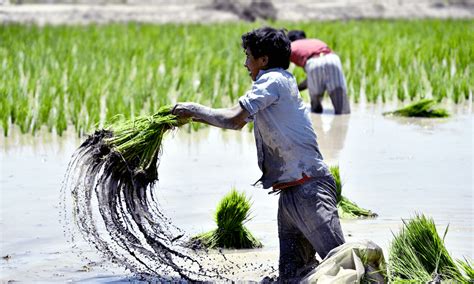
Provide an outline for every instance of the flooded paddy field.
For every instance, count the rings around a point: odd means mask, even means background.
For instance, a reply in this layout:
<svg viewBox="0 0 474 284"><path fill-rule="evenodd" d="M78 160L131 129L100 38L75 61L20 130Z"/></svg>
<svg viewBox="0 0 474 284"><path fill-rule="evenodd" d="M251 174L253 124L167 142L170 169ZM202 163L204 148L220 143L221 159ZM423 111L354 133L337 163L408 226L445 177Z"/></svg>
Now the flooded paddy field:
<svg viewBox="0 0 474 284"><path fill-rule="evenodd" d="M382 247L386 253L393 234L402 226L402 219L410 218L416 213L422 213L435 219L440 235L449 224L449 230L445 240L447 248L455 258L469 257L474 259L473 178L472 104L468 102L461 105L445 105L454 116L445 119L399 118L382 116L381 112L392 109L393 105L355 104L351 115L335 116L328 112L321 115L312 114L313 125L318 136L318 142L327 164L340 166L343 183L343 194L362 207L370 209L379 214L379 218L364 220L342 220L342 227L347 241L370 239ZM65 231L74 225L71 220L64 219L60 189L67 165L72 154L82 141L73 131L66 132L64 137L46 133L33 136L12 131L9 137L0 137L0 247L1 253L0 280L39 281L119 282L134 277L128 272L103 258L77 234L72 241ZM259 263L270 269L278 267L278 243L276 217L278 197L252 185L260 176L252 131L245 129L239 132L206 127L196 132L183 128L165 138L159 173L159 182L155 187L160 208L175 224L191 236L214 228L213 213L219 200L233 187L246 192L253 200L252 212L254 217L246 226L265 245L261 249L225 252L227 257L239 263ZM261 280L265 275L244 269L235 271L235 280Z"/></svg>
<svg viewBox="0 0 474 284"><path fill-rule="evenodd" d="M249 87L250 81L241 65L243 59L239 35L264 23L243 23L234 14L196 7L195 1L186 7L176 7L179 0L168 6L126 5L0 5L0 20L6 24L0 35L5 41L0 46L2 58L0 77L0 129L5 136L0 137L0 281L81 282L119 282L142 279L100 255L97 249L83 239L74 221L71 198L60 189L70 157L85 138L77 136L104 124L120 114L127 118L153 113L157 107L181 101L195 101L216 107L229 105ZM342 58L354 112L347 116L334 116L330 112L312 116L321 150L328 165L340 165L344 195L361 206L380 214L376 219L341 220L346 241L369 239L383 247L386 256L393 233L397 233L403 220L422 213L434 219L441 235L449 224L445 245L455 258L473 258L473 174L471 54L472 30L473 6L464 1L392 1L352 0L322 1L316 4L299 1L275 1L278 12L276 26L302 29L327 41ZM236 280L260 280L265 276L276 276L278 264L278 243L276 217L278 197L251 185L260 177L253 134L249 129L238 132L207 127L193 132L184 127L165 138L158 183L154 188L161 211L187 234L183 239L215 228L213 214L219 200L234 187L253 198L252 218L246 225L263 244L261 249L224 251L226 258L241 266L229 272L229 278ZM385 117L380 114L425 97L441 100L453 116L446 119L416 119ZM304 76L303 69L291 69L299 82ZM323 22L291 22L303 20L343 20ZM362 18L393 19L399 20L357 20Z"/></svg>

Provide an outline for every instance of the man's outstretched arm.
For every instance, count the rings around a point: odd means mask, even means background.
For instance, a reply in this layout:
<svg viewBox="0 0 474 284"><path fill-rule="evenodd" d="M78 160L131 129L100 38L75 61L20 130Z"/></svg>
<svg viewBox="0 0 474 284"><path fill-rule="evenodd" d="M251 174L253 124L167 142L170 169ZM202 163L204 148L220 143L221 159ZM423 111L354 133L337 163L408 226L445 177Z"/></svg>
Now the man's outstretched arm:
<svg viewBox="0 0 474 284"><path fill-rule="evenodd" d="M215 109L191 102L177 103L172 112L174 114L183 119L191 119L195 121L204 123L221 128L228 129L239 130L247 123L247 119L250 115L248 111L244 109L239 105L229 108L225 108Z"/></svg>

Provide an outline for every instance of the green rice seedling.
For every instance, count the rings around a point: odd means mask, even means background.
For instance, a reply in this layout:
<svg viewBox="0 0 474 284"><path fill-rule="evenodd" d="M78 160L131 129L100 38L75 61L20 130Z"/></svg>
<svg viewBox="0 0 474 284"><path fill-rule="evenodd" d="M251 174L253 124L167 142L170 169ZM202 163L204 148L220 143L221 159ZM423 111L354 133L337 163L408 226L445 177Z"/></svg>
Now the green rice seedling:
<svg viewBox="0 0 474 284"><path fill-rule="evenodd" d="M343 185L341 181L340 175L339 166L331 166L330 169L332 175L335 181L336 185L336 192L338 211L340 218L368 218L377 217L378 215L369 210L362 208L342 195L342 187Z"/></svg>
<svg viewBox="0 0 474 284"><path fill-rule="evenodd" d="M457 262L459 266L462 270L469 281L470 283L474 282L474 264L472 260L469 260L465 258L464 260L457 260ZM463 279L458 279L461 280L465 280Z"/></svg>
<svg viewBox="0 0 474 284"><path fill-rule="evenodd" d="M413 103L403 108L390 112L385 112L384 115L390 115L408 117L419 117L436 118L440 118L449 117L449 113L445 109L439 108L433 108L438 103L432 99L423 99L418 102Z"/></svg>
<svg viewBox="0 0 474 284"><path fill-rule="evenodd" d="M8 136L9 128L9 123L10 115L9 117L10 103L9 96L10 96L5 89L0 89L0 115L4 136Z"/></svg>
<svg viewBox="0 0 474 284"><path fill-rule="evenodd" d="M65 112L62 105L59 109L58 112L56 122L56 131L60 137L63 133L67 128L67 120L65 114Z"/></svg>
<svg viewBox="0 0 474 284"><path fill-rule="evenodd" d="M262 23L225 23L209 25L197 24L147 24L129 23L118 24L75 26L39 26L7 24L0 31L0 89L11 97L12 104L5 104L3 121L8 120L11 126L18 126L23 133L31 133L45 126L62 134L64 122L56 123L66 117L66 125L72 125L79 135L88 132L101 121L111 121L113 114L120 113L128 120L157 107L183 100L194 101L215 107L232 105L247 91L251 83L245 68L241 68L243 57L240 41L240 34L257 27ZM464 103L472 92L472 61L474 33L465 33L472 27L472 20L370 20L323 23L313 22L274 22L275 26L305 30L308 37L317 37L327 42L343 60L349 94L356 103L364 90L367 102L387 101L393 98L418 100L430 93L437 102L444 97L459 103ZM51 90L65 94L64 107L59 107ZM293 71L298 81L305 79L304 69L295 67ZM99 102L105 93L107 97L101 110ZM64 115L55 115L53 109L63 109ZM378 52L373 52L373 46L379 46ZM101 118L101 112L105 112L105 119Z"/></svg>
<svg viewBox="0 0 474 284"><path fill-rule="evenodd" d="M104 140L105 144L109 146L112 150L117 152L124 161L128 169L133 168L136 173L141 172L145 173L155 166L156 164L163 137L166 132L182 124L175 116L171 114L172 106L166 106L159 109L156 113L151 116L139 116L132 120L122 121L118 121L107 127L111 135Z"/></svg>
<svg viewBox="0 0 474 284"><path fill-rule="evenodd" d="M207 247L212 248L234 248L238 249L251 248L257 248L262 246L261 242L254 237L244 225L248 221L250 220L250 209L251 205L250 200L246 197L244 192L239 193L234 187L218 204L215 214L215 221L217 225L217 229L199 235L193 238L194 240L198 240Z"/></svg>
<svg viewBox="0 0 474 284"><path fill-rule="evenodd" d="M391 281L409 280L426 282L430 281L451 280L460 280L463 282L467 282L460 272L459 269L447 251L444 245L444 238L447 234L448 228L446 230L442 239L438 234L433 220L422 215L416 215L413 219L408 222L404 221L404 226L398 235L395 235L389 250L389 276Z"/></svg>
<svg viewBox="0 0 474 284"><path fill-rule="evenodd" d="M412 281L415 283L426 283L432 280L431 273L427 272L418 258L416 253L409 247L408 239L404 236L397 236L392 242L390 248L389 255L388 274L391 283L398 283L404 281Z"/></svg>
<svg viewBox="0 0 474 284"><path fill-rule="evenodd" d="M336 187L336 191L337 201L338 203L341 199L342 201L342 182L341 180L339 166L330 166L330 171L335 181Z"/></svg>
<svg viewBox="0 0 474 284"><path fill-rule="evenodd" d="M378 215L370 210L366 209L360 207L355 203L343 196L341 200L339 201L338 205L339 217L349 219L354 218L374 218L378 216Z"/></svg>

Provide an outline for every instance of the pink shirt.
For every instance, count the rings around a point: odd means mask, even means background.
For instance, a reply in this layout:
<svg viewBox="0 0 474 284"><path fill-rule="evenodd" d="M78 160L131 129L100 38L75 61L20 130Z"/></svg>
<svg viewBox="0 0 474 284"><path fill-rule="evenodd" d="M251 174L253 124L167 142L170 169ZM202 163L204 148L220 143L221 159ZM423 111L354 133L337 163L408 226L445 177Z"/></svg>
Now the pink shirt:
<svg viewBox="0 0 474 284"><path fill-rule="evenodd" d="M304 68L307 60L313 56L321 54L328 54L332 52L330 48L323 41L316 39L301 39L295 41L291 43L291 52L290 61L299 66Z"/></svg>

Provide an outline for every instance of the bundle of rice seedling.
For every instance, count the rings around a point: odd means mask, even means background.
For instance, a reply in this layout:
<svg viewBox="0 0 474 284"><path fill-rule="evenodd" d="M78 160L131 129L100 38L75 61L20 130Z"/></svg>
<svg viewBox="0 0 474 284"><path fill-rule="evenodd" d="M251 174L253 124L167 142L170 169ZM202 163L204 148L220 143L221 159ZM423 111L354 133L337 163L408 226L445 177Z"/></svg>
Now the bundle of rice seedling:
<svg viewBox="0 0 474 284"><path fill-rule="evenodd" d="M219 202L215 215L215 221L217 225L217 229L199 235L193 238L200 241L207 247L212 248L234 248L238 249L249 248L256 248L262 246L261 242L254 237L244 225L248 221L250 220L250 210L251 204L250 200L246 197L244 192L240 193L234 188Z"/></svg>
<svg viewBox="0 0 474 284"><path fill-rule="evenodd" d="M343 186L341 181L339 167L337 166L331 166L330 169L331 173L333 176L336 184L336 188L337 200L338 211L340 218L368 218L377 217L378 215L369 210L362 208L342 195L342 186Z"/></svg>
<svg viewBox="0 0 474 284"><path fill-rule="evenodd" d="M471 260L465 259L463 260L457 260L457 262L459 266L463 271L470 283L474 283L474 262Z"/></svg>
<svg viewBox="0 0 474 284"><path fill-rule="evenodd" d="M115 172L118 170L124 174L132 173L135 180L139 177L144 182L151 183L157 181L157 162L163 138L166 132L182 124L175 116L171 114L171 106L161 107L158 112L151 116L142 116L132 120L118 122L109 126L104 139L101 150L109 150L116 153L123 162L119 168L114 168Z"/></svg>
<svg viewBox="0 0 474 284"><path fill-rule="evenodd" d="M416 215L413 219L408 222L404 222L404 226L398 235L395 235L389 250L389 275L390 281L410 280L411 281L424 282L446 280L453 280L461 282L469 282L462 275L459 269L447 251L444 245L444 238L447 234L448 228L446 230L442 239L438 234L433 220L422 215Z"/></svg>
<svg viewBox="0 0 474 284"><path fill-rule="evenodd" d="M418 102L413 103L403 108L390 112L385 112L384 115L391 115L407 117L417 117L438 118L449 117L449 113L445 109L439 108L434 108L438 101L431 99L423 99Z"/></svg>
<svg viewBox="0 0 474 284"><path fill-rule="evenodd" d="M62 190L65 197L67 189L72 191L73 215L82 235L100 251L109 258L134 272L190 280L219 278L219 274L215 271L206 270L201 264L197 255L188 247L186 242L181 240L183 233L164 217L157 205L152 187L158 178L157 167L163 138L167 132L184 123L171 114L171 107L161 107L158 112L151 116L143 116L127 121L117 121L104 129L97 131L86 139L74 154L68 168ZM95 216L95 201L101 216ZM100 230L105 226L106 234Z"/></svg>

